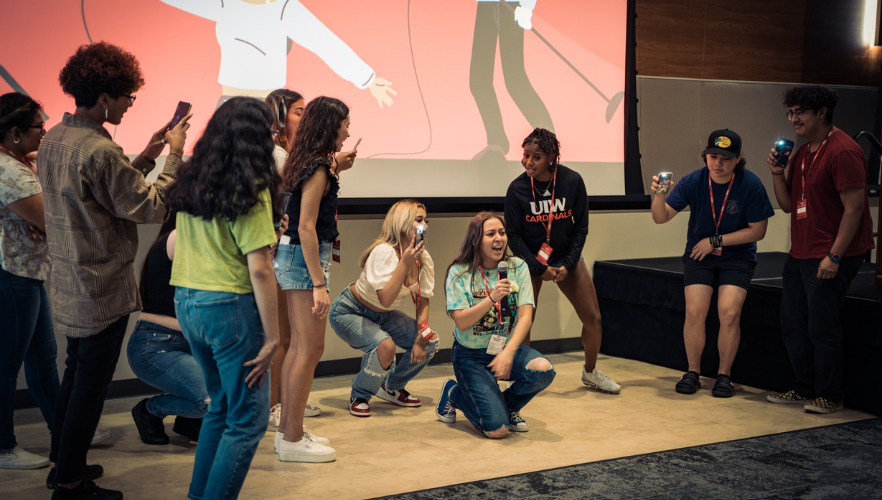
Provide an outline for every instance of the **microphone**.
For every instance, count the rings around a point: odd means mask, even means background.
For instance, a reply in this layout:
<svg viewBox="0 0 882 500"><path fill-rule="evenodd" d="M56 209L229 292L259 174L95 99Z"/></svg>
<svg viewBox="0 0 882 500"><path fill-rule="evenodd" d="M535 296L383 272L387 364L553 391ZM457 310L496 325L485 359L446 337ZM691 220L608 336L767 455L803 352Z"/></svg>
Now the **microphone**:
<svg viewBox="0 0 882 500"><path fill-rule="evenodd" d="M497 272L498 270L498 280L507 279L508 265L504 260L498 263Z"/></svg>
<svg viewBox="0 0 882 500"><path fill-rule="evenodd" d="M501 318L499 318L500 324L510 322L511 313L507 297L502 303ZM498 280L507 279L508 268L508 264L504 260L499 262L497 268L498 276Z"/></svg>

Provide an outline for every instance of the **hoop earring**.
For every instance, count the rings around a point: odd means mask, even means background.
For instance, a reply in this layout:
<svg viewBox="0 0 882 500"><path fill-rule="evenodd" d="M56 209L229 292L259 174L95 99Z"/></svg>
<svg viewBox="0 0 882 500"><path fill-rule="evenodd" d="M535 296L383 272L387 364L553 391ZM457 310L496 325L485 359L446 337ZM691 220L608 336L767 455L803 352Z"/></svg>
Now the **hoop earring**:
<svg viewBox="0 0 882 500"><path fill-rule="evenodd" d="M19 138L15 137L13 139L13 143L16 144L18 144L20 142Z"/></svg>
<svg viewBox="0 0 882 500"><path fill-rule="evenodd" d="M108 109L107 107L103 108L105 109L105 118L107 121L108 117Z"/></svg>

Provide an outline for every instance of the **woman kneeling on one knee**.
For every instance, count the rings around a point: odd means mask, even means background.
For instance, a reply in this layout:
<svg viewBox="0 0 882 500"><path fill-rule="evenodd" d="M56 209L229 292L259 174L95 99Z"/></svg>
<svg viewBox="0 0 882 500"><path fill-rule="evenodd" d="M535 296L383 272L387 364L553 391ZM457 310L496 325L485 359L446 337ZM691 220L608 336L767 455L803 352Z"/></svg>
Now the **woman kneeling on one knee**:
<svg viewBox="0 0 882 500"><path fill-rule="evenodd" d="M444 382L436 408L437 419L446 423L454 423L458 408L474 426L489 438L504 438L509 431L525 432L530 429L519 412L534 396L550 385L556 373L550 362L535 350L522 344L532 325L533 295L529 271L524 261L507 255L507 238L502 218L490 212L481 212L472 219L458 255L448 270L446 282L447 309L455 324L452 357L456 381L449 379ZM501 393L496 380L507 380L512 384Z"/></svg>
<svg viewBox="0 0 882 500"><path fill-rule="evenodd" d="M405 407L418 407L422 402L405 390L405 385L422 370L437 351L439 340L428 326L429 300L433 295L434 281L434 266L432 258L424 248L424 237L427 226L425 205L413 200L402 200L391 207L384 221L381 234L361 257L362 272L357 282L352 284L339 295L331 308L329 320L337 335L351 346L365 352L360 371L352 381L349 412L356 417L368 417L372 413L368 402L375 393L380 399ZM416 309L415 319L396 309L409 294ZM396 346L405 350L401 363L395 363Z"/></svg>

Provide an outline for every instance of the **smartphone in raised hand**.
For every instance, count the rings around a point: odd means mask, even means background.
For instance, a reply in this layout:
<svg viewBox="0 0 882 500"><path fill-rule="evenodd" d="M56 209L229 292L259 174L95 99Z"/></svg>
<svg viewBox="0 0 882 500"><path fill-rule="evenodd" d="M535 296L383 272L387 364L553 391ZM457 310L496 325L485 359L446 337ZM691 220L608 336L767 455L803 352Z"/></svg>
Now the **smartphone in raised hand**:
<svg viewBox="0 0 882 500"><path fill-rule="evenodd" d="M170 130L177 126L181 120L189 114L192 107L190 103L183 101L179 101L168 130Z"/></svg>
<svg viewBox="0 0 882 500"><path fill-rule="evenodd" d="M775 165L782 167L786 166L789 159L789 156L794 146L794 142L788 139L781 137L775 144Z"/></svg>

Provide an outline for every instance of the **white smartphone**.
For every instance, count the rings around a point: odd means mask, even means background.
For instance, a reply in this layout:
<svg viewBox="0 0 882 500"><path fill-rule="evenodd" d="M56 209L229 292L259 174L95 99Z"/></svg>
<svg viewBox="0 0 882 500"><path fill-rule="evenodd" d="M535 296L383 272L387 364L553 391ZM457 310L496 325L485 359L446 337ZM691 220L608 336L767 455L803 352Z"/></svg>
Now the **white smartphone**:
<svg viewBox="0 0 882 500"><path fill-rule="evenodd" d="M359 145L363 138L363 135L365 134L361 134L354 147L352 148L353 150L357 149Z"/></svg>

